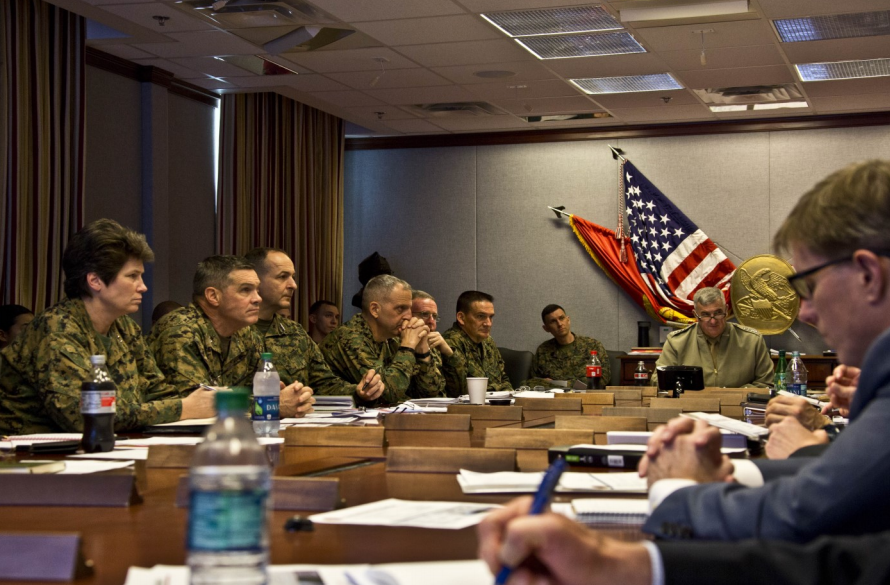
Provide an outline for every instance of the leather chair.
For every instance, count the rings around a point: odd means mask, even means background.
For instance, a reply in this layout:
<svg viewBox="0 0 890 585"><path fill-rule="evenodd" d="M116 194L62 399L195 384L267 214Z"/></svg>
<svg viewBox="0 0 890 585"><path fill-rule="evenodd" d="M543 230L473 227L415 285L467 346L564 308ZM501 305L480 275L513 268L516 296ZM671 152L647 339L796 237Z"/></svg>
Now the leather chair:
<svg viewBox="0 0 890 585"><path fill-rule="evenodd" d="M510 381L513 388L517 388L530 377L532 360L534 356L533 352L527 351L513 350L508 348L498 347L500 353L504 362L505 371Z"/></svg>

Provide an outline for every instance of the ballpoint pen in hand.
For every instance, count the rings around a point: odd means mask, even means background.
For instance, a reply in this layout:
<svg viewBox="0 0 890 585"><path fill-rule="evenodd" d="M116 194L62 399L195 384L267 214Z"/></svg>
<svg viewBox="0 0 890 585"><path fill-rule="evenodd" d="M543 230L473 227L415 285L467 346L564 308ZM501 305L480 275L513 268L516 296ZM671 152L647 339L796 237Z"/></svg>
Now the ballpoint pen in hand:
<svg viewBox="0 0 890 585"><path fill-rule="evenodd" d="M538 515L542 513L547 506L559 482L561 476L567 465L565 458L559 457L549 467L534 497L531 507L529 511L529 515ZM509 578L514 568L505 566L499 571L495 581L495 585L504 585Z"/></svg>

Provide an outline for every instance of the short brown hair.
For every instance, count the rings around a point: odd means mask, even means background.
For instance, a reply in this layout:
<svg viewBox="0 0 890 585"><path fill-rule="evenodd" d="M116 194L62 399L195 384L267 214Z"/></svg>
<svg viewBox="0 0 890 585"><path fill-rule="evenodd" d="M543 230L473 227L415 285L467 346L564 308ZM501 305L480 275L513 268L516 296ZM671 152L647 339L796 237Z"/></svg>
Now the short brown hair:
<svg viewBox="0 0 890 585"><path fill-rule="evenodd" d="M193 299L196 301L204 297L205 290L210 287L224 289L231 283L230 274L238 270L250 270L255 271L254 266L243 257L230 255L214 255L206 258L199 263L193 281Z"/></svg>
<svg viewBox="0 0 890 585"><path fill-rule="evenodd" d="M889 252L890 246L890 162L873 160L848 166L830 175L802 196L774 236L774 248L778 251L788 251L792 245L799 244L814 253L827 258L838 258L851 254L858 249Z"/></svg>
<svg viewBox="0 0 890 585"><path fill-rule="evenodd" d="M493 303L494 299L492 295L479 291L464 291L459 297L456 304L456 312L462 312L466 314L470 311L472 304L476 302L489 302Z"/></svg>
<svg viewBox="0 0 890 585"><path fill-rule="evenodd" d="M129 259L136 259L145 263L153 261L154 255L144 236L109 219L98 219L86 225L70 239L63 254L62 266L65 276L64 287L65 295L72 299L92 296L92 292L87 283L87 275L94 272L106 286L113 281Z"/></svg>
<svg viewBox="0 0 890 585"><path fill-rule="evenodd" d="M284 254L290 257L285 251L279 248L269 247L257 247L249 251L244 257L247 262L251 263L253 267L259 276L262 277L267 271L266 257L271 253L275 252Z"/></svg>

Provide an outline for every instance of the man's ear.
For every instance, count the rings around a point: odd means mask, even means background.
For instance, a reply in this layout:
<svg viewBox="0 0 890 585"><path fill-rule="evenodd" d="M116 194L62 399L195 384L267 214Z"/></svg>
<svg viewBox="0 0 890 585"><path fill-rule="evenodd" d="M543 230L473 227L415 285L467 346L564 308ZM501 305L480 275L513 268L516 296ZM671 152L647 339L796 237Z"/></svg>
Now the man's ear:
<svg viewBox="0 0 890 585"><path fill-rule="evenodd" d="M465 325L465 314L462 312L457 312L456 317L457 322L462 326Z"/></svg>
<svg viewBox="0 0 890 585"><path fill-rule="evenodd" d="M546 325L542 324L542 328L544 331L549 333L549 330L548 330Z"/></svg>
<svg viewBox="0 0 890 585"><path fill-rule="evenodd" d="M370 315L375 319L379 317L382 308L381 304L377 301L371 301L369 305L369 309L368 310Z"/></svg>
<svg viewBox="0 0 890 585"><path fill-rule="evenodd" d="M314 325L317 324L317 315L313 313L308 315L308 321Z"/></svg>
<svg viewBox="0 0 890 585"><path fill-rule="evenodd" d="M217 307L221 304L221 291L213 287L207 287L204 291L204 299L210 306Z"/></svg>
<svg viewBox="0 0 890 585"><path fill-rule="evenodd" d="M10 338L9 334L5 331L1 329L0 330L0 346L4 346L8 344L10 342Z"/></svg>
<svg viewBox="0 0 890 585"><path fill-rule="evenodd" d="M885 263L884 258L869 250L857 250L853 255L853 263L859 270L858 278L862 288L863 298L869 302L874 302L881 301L888 293L888 272L885 271Z"/></svg>
<svg viewBox="0 0 890 585"><path fill-rule="evenodd" d="M98 293L105 285L105 284L96 272L91 272L86 275L86 279L87 285L91 291Z"/></svg>

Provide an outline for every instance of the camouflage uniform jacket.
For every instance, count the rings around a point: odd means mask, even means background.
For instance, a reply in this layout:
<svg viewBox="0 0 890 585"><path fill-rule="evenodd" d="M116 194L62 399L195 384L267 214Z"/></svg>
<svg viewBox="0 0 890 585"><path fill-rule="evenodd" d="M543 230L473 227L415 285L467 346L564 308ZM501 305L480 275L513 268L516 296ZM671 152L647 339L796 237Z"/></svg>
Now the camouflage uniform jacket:
<svg viewBox="0 0 890 585"><path fill-rule="evenodd" d="M527 381L525 385L548 385L546 378L553 380L566 380L570 388L574 381L586 382L586 367L590 360L590 351L597 351L602 365L603 385L608 385L611 380L611 370L608 355L602 343L595 339L575 334L573 342L566 345L560 345L555 338L542 343L537 349L532 364L532 378Z"/></svg>
<svg viewBox="0 0 890 585"><path fill-rule="evenodd" d="M155 324L147 340L159 366L169 382L175 386L182 396L187 395L196 385L201 383L217 386L252 386L252 380L259 362L259 355L262 342L254 327L244 327L231 336L228 353L223 360L220 337L207 316L197 304L193 303L171 312Z"/></svg>
<svg viewBox="0 0 890 585"><path fill-rule="evenodd" d="M750 386L765 387L772 382L774 367L762 335L754 329L734 323L727 323L723 332L714 343L713 353L708 340L697 323L669 334L655 366L679 365L702 366L705 387L727 387L732 388ZM649 384L657 384L657 377L654 371Z"/></svg>
<svg viewBox="0 0 890 585"><path fill-rule="evenodd" d="M288 385L297 381L313 389L315 394L324 395L353 395L357 385L348 383L333 374L317 345L309 336L300 324L276 314L263 338L264 351L273 353L272 360L283 382Z"/></svg>
<svg viewBox="0 0 890 585"><path fill-rule="evenodd" d="M115 426L116 431L134 430L149 425L180 420L182 405L172 386L167 384L141 334L141 330L131 318L123 316L113 321L105 341L95 329L82 300L67 299L42 313L0 354L0 432L7 434L23 434L53 432L81 432L80 395L82 382L89 378L91 370L90 355L104 354L107 358L107 367L117 387ZM149 402L149 396L165 398Z"/></svg>
<svg viewBox="0 0 890 585"><path fill-rule="evenodd" d="M400 350L400 338L393 338L380 342L375 341L369 326L360 312L329 334L321 344L320 349L335 375L357 384L369 369L374 369L381 377L385 390L377 402L388 404L402 402L408 399L441 396L445 383L441 371L432 358L429 363L417 362L413 352Z"/></svg>
<svg viewBox="0 0 890 585"><path fill-rule="evenodd" d="M453 350L452 356L443 359L443 368L446 381L447 394L453 398L468 393L466 381L466 377L488 377L488 391L508 391L513 389L504 368L504 362L498 349L493 339L489 337L478 343L474 342L463 330L456 321L443 335L444 339Z"/></svg>

